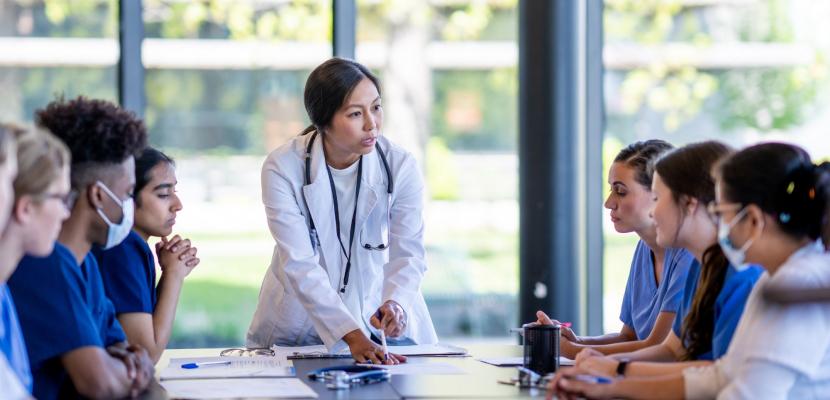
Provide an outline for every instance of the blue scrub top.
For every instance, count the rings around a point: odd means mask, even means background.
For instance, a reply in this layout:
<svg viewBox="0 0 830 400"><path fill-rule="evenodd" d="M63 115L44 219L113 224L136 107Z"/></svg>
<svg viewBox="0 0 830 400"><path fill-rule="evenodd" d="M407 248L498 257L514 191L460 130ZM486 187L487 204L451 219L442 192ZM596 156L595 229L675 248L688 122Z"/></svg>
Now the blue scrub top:
<svg viewBox="0 0 830 400"><path fill-rule="evenodd" d="M699 356L697 360L714 360L720 358L726 353L735 330L743 312L746 301L754 285L763 272L762 267L752 266L743 271L739 272L730 265L725 276L723 286L716 300L714 314L715 319L712 345L710 351ZM685 286L681 308L674 321L673 330L677 337L682 338L682 325L689 310L698 284L701 268L699 263L695 262L689 272Z"/></svg>
<svg viewBox="0 0 830 400"><path fill-rule="evenodd" d="M651 249L641 240L637 244L631 266L620 315L620 320L636 332L638 340L645 340L652 331L657 318L660 312L677 312L681 303L683 287L690 265L695 261L693 256L684 249L666 249L664 259L661 283L657 286Z"/></svg>
<svg viewBox="0 0 830 400"><path fill-rule="evenodd" d="M157 300L156 285L155 259L148 244L135 232L131 231L127 238L119 245L107 250L102 250L94 245L92 251L98 262L106 294L114 305L116 314L139 312L152 314Z"/></svg>
<svg viewBox="0 0 830 400"><path fill-rule="evenodd" d="M14 302L6 284L0 284L0 350L5 356L8 361L10 366L17 376L22 385L31 393L32 389L32 376L24 338L19 323Z"/></svg>
<svg viewBox="0 0 830 400"><path fill-rule="evenodd" d="M33 395L40 400L78 396L61 362L61 356L73 350L87 346L104 347L126 340L124 333L116 318L112 304L105 294L96 260L91 253L87 254L82 264L78 266L72 253L62 245L57 242L53 253L45 258L25 257L7 283L14 298L22 330L26 341L34 382Z"/></svg>

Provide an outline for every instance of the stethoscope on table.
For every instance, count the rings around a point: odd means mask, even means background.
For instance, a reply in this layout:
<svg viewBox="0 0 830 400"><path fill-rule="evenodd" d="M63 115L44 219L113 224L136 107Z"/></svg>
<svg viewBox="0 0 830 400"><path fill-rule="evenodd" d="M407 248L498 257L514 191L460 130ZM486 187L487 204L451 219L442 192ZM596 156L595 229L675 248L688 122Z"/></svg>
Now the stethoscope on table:
<svg viewBox="0 0 830 400"><path fill-rule="evenodd" d="M326 383L327 388L332 389L349 389L352 385L363 384L369 384L390 380L390 372L386 369L380 367L357 365L343 365L322 368L309 372L307 375L309 379Z"/></svg>
<svg viewBox="0 0 830 400"><path fill-rule="evenodd" d="M337 238L347 262L340 292L344 293L349 280L351 265L351 253L356 225L356 215L362 176L362 155L358 162L358 172L355 191L355 206L350 227L349 246L348 253L341 239L341 233L339 210L336 191L331 171L327 163L325 164L327 171L334 204L334 208ZM381 160L387 176L387 225L390 221L391 198L394 188L394 183L391 171L384 152L377 141L375 147ZM304 182L306 186L311 184L311 157L312 147L319 132L315 131L310 138L306 149ZM320 243L314 221L309 211L309 231L312 248L316 249ZM390 233L387 227L387 242L374 245L362 241L361 247L367 250L383 251L388 249ZM302 195L307 210L308 203L303 190Z"/></svg>

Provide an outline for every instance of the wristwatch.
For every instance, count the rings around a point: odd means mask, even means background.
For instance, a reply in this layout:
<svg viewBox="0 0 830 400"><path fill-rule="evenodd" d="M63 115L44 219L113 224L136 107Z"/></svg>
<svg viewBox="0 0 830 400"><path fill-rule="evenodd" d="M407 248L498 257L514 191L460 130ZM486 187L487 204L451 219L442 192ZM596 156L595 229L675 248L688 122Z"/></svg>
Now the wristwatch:
<svg viewBox="0 0 830 400"><path fill-rule="evenodd" d="M629 365L630 359L626 358L624 358L619 360L616 370L617 375L619 376L623 376L625 375L625 371L628 365Z"/></svg>

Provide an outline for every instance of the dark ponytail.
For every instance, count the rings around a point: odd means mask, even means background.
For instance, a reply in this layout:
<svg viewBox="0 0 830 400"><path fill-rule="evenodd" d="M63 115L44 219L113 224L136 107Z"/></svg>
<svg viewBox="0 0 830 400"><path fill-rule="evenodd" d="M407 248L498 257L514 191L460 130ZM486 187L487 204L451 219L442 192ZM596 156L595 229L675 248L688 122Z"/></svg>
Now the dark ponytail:
<svg viewBox="0 0 830 400"><path fill-rule="evenodd" d="M711 172L717 161L732 151L730 147L715 140L687 145L668 153L655 164L655 169L661 179L672 192L674 200L679 204L684 197L697 199L700 207L704 207L715 199L715 187ZM714 313L716 300L722 288L729 263L718 244L714 242L702 255L700 280L694 295L690 309L684 320L681 337L686 349L683 360L694 360L711 350L714 328ZM686 208L681 207L684 213Z"/></svg>
<svg viewBox="0 0 830 400"><path fill-rule="evenodd" d="M364 79L369 79L375 86L380 95L381 89L378 79L368 68L361 64L351 60L335 57L326 61L314 69L307 79L304 92L304 103L311 125L303 130L299 135L304 135L316 130L322 133L323 129L329 125L336 112L341 108L357 85Z"/></svg>
<svg viewBox="0 0 830 400"><path fill-rule="evenodd" d="M728 201L745 205L754 204L767 214L773 216L783 232L797 239L805 237L815 240L826 236L827 230L828 186L830 186L830 164L814 165L806 151L798 146L782 143L761 143L742 150L724 160L719 169L724 198Z"/></svg>

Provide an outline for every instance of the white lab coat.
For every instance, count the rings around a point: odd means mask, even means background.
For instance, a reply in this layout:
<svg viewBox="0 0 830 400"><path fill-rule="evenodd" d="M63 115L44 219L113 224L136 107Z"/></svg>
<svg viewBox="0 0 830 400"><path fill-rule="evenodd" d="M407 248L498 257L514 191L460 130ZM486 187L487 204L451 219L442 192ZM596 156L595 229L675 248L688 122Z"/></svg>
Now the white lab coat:
<svg viewBox="0 0 830 400"><path fill-rule="evenodd" d="M311 184L304 186L305 150L313 132L295 138L272 152L265 161L262 170L262 195L269 228L276 242L271 263L262 283L258 305L247 335L247 347L294 346L324 344L331 350L341 349L346 344L340 339L349 332L360 328L368 337L370 329L369 319L386 300L395 300L406 311L407 323L404 335L419 344L436 343L437 337L420 288L426 268L423 240L423 183L420 171L411 155L381 136L378 140L386 155L394 182L394 190L391 200L391 223L387 221L387 190L385 169L376 150L364 156L362 182L357 207L357 218L350 276L345 294L339 292L345 267L335 228L332 196L322 148L323 138L318 136L312 147ZM308 214L313 217L320 241L318 249L311 248ZM363 249L364 242L374 245L386 242L390 230L388 249L383 251ZM308 211L303 200L302 191L308 202Z"/></svg>

